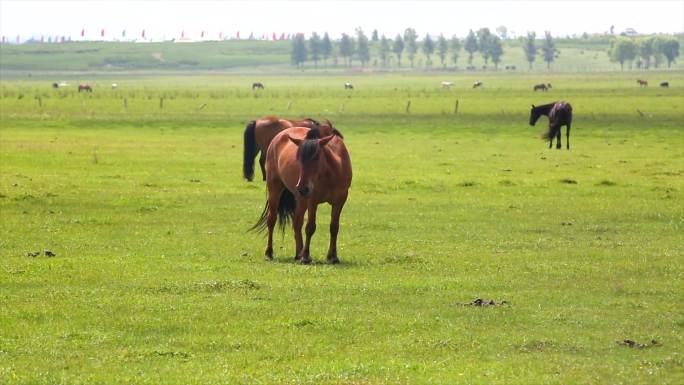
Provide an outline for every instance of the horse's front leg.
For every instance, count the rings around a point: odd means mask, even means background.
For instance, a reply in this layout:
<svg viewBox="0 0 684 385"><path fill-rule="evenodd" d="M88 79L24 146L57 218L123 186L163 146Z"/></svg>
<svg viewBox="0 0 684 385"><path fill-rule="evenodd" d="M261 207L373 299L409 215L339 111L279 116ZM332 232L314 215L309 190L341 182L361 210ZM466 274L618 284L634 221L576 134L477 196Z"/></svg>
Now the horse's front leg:
<svg viewBox="0 0 684 385"><path fill-rule="evenodd" d="M303 247L302 230L304 219L304 215L306 211L307 206L306 201L302 200L298 200L294 215L293 222L293 227L295 238L296 247L294 260L297 261L301 259L301 254Z"/></svg>
<svg viewBox="0 0 684 385"><path fill-rule="evenodd" d="M317 204L312 200L314 199L309 199L308 206L308 218L306 228L305 230L306 234L306 239L304 247L300 255L300 263L307 264L311 262L310 251L310 245L311 239L316 230L316 218Z"/></svg>
<svg viewBox="0 0 684 385"><path fill-rule="evenodd" d="M561 139L561 127L559 126L556 137L557 137L556 149L560 149L562 148Z"/></svg>
<svg viewBox="0 0 684 385"><path fill-rule="evenodd" d="M341 204L333 204L331 213L330 234L330 242L327 257L328 262L332 264L336 264L340 262L337 256L337 237L339 229L339 224L340 216L344 203L343 201Z"/></svg>
<svg viewBox="0 0 684 385"><path fill-rule="evenodd" d="M571 124L569 123L567 124L566 139L566 145L568 150L570 149L569 142L569 138L570 134Z"/></svg>

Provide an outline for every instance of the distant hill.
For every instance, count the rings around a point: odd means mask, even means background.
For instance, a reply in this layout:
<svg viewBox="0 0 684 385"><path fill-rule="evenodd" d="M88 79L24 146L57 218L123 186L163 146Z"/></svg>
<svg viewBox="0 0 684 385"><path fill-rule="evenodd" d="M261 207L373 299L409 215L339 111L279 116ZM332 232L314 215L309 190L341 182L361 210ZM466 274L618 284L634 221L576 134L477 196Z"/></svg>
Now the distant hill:
<svg viewBox="0 0 684 385"><path fill-rule="evenodd" d="M172 42L152 43L110 42L75 42L56 44L35 43L18 45L0 44L0 70L5 72L22 71L91 71L98 72L121 71L197 71L266 72L295 72L290 59L292 42L288 41L269 41L231 40L226 41L183 43ZM620 70L619 64L610 62L607 53L609 42L608 37L601 39L557 39L556 43L560 53L551 66L552 71L571 72L586 72ZM505 40L503 54L499 71L529 71L519 40ZM337 67L335 57L328 59L326 65L319 61L319 70L323 68L329 71L344 71L341 57L336 61L340 63ZM368 68L372 70L387 70L379 65L377 55L377 42L372 42L371 47L372 55ZM442 66L437 55L433 55L430 71L455 69L448 59L446 68ZM539 54L532 70L537 71L546 71L546 64ZM425 57L420 54L416 57L414 70L425 70ZM467 66L467 52L462 50L458 62L457 69L462 70ZM483 70L483 59L476 53L472 64L479 71ZM314 70L313 63L309 61L304 65L307 71ZM393 57L388 70L398 70ZM359 63L355 60L353 70L359 70ZM403 71L410 71L404 59ZM493 70L494 66L490 63L487 70ZM682 65L678 63L677 68L681 69Z"/></svg>

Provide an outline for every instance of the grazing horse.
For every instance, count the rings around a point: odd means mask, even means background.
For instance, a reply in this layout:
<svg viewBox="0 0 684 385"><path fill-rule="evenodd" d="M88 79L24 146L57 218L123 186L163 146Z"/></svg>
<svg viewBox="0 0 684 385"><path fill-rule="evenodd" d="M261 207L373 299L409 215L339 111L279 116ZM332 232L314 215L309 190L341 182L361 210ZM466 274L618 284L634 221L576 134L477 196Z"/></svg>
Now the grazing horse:
<svg viewBox="0 0 684 385"><path fill-rule="evenodd" d="M265 208L256 224L251 229L263 230L266 226L268 230L268 238L265 255L269 261L273 259L273 231L277 220L283 232L288 221L292 219L295 238L295 261L305 264L311 263L310 250L310 241L316 229L316 210L319 203L328 203L332 206L330 228L330 240L327 259L330 264L339 263L336 246L341 211L346 201L352 178L351 160L341 136L335 134L322 136L317 128L293 127L279 133L273 140L267 151L267 184L268 196ZM303 243L301 232L304 220L304 216L307 211L306 239Z"/></svg>
<svg viewBox="0 0 684 385"><path fill-rule="evenodd" d="M669 88L669 82L665 81L666 82L661 82L660 85L660 87L665 88Z"/></svg>
<svg viewBox="0 0 684 385"><path fill-rule="evenodd" d="M265 89L264 85L260 82L254 82L252 85L252 90L259 89Z"/></svg>
<svg viewBox="0 0 684 385"><path fill-rule="evenodd" d="M55 83L52 84L52 88L57 89L59 88L59 84L55 82Z"/></svg>
<svg viewBox="0 0 684 385"><path fill-rule="evenodd" d="M569 140L572 118L572 108L570 104L564 101L560 101L544 105L538 106L532 106L529 124L534 126L540 116L545 115L549 118L549 128L547 132L542 135L542 139L549 140L549 148L552 148L553 137L557 137L556 149L561 149L561 128L564 124L566 127L566 146L569 151Z"/></svg>
<svg viewBox="0 0 684 385"><path fill-rule="evenodd" d="M91 86L88 84L79 84L78 88L78 92L84 91L88 92L92 92L93 91Z"/></svg>
<svg viewBox="0 0 684 385"><path fill-rule="evenodd" d="M318 121L308 118L300 120L295 120L281 119L275 116L266 116L254 121L250 121L247 125L244 132L243 171L243 175L246 180L252 181L254 176L254 161L257 153L260 153L259 163L261 168L263 180L266 180L266 172L265 168L266 154L269 145L274 137L280 132L288 128L295 127L319 127L320 131L326 134L339 133L329 122L325 125L321 125Z"/></svg>
<svg viewBox="0 0 684 385"><path fill-rule="evenodd" d="M346 82L344 86L346 91L346 89L354 89L353 85L351 83L347 82Z"/></svg>
<svg viewBox="0 0 684 385"><path fill-rule="evenodd" d="M549 83L546 84L542 83L543 84L538 84L533 87L533 90L536 91L540 90L543 91L548 91L548 89L552 88L552 85Z"/></svg>
<svg viewBox="0 0 684 385"><path fill-rule="evenodd" d="M641 87L647 87L648 85L648 81L640 79L638 79L637 82Z"/></svg>
<svg viewBox="0 0 684 385"><path fill-rule="evenodd" d="M453 82L449 81L442 81L441 84L441 88L446 89L450 89L453 84Z"/></svg>
<svg viewBox="0 0 684 385"><path fill-rule="evenodd" d="M481 81L478 81L474 82L472 88L475 89L473 88L478 88L482 86L483 86L483 82Z"/></svg>

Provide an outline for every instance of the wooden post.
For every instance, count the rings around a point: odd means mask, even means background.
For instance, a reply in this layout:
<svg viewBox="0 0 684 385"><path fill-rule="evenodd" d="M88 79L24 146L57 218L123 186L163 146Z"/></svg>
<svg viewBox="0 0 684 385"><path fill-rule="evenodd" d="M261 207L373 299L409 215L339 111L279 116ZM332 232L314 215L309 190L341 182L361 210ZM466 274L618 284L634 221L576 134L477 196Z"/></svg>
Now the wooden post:
<svg viewBox="0 0 684 385"><path fill-rule="evenodd" d="M160 103L159 105L160 109L163 109L164 105L164 98L162 97L160 97Z"/></svg>
<svg viewBox="0 0 684 385"><path fill-rule="evenodd" d="M344 112L345 110L345 104L343 103L340 105L339 112Z"/></svg>
<svg viewBox="0 0 684 385"><path fill-rule="evenodd" d="M455 103L454 110L454 114L457 114L458 112L459 102L458 98Z"/></svg>
<svg viewBox="0 0 684 385"><path fill-rule="evenodd" d="M128 107L127 98L124 98L123 101L123 105L126 110Z"/></svg>
<svg viewBox="0 0 684 385"><path fill-rule="evenodd" d="M287 110L290 111L292 106L293 102L290 100L287 107Z"/></svg>
<svg viewBox="0 0 684 385"><path fill-rule="evenodd" d="M406 106L406 113L410 113L410 110L411 102L409 99Z"/></svg>
<svg viewBox="0 0 684 385"><path fill-rule="evenodd" d="M40 96L36 96L36 98L38 102L39 107L42 108L42 98Z"/></svg>

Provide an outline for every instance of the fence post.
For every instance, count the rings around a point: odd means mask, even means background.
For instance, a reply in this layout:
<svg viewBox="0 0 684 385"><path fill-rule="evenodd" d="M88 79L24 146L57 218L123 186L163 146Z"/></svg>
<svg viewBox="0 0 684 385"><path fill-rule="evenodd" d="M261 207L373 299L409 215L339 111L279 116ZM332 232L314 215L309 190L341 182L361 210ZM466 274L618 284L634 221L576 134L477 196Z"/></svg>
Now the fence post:
<svg viewBox="0 0 684 385"><path fill-rule="evenodd" d="M409 99L406 106L406 113L410 113L410 110L411 102Z"/></svg>
<svg viewBox="0 0 684 385"><path fill-rule="evenodd" d="M458 98L455 103L454 110L454 114L457 114L458 112L459 102Z"/></svg>

